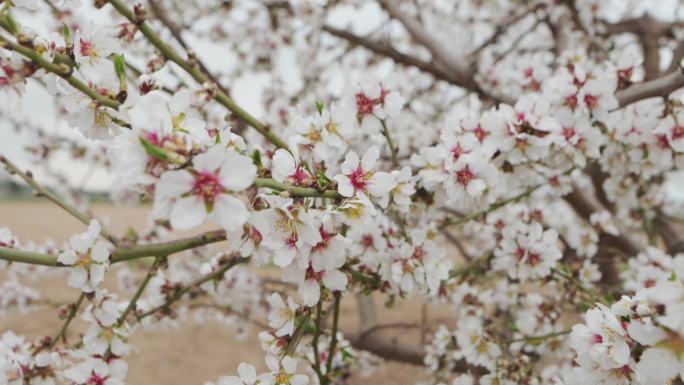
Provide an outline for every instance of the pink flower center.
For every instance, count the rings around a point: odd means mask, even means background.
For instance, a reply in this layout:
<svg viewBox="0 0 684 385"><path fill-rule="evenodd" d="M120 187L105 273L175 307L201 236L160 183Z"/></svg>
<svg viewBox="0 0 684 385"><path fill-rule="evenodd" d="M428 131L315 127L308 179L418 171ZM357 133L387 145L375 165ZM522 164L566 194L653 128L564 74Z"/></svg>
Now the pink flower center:
<svg viewBox="0 0 684 385"><path fill-rule="evenodd" d="M363 236L361 242L364 247L364 248L368 248L374 245L374 241L372 235L367 234Z"/></svg>
<svg viewBox="0 0 684 385"><path fill-rule="evenodd" d="M573 110L576 108L578 103L577 96L573 94L573 95L568 96L565 98L564 105L568 107Z"/></svg>
<svg viewBox="0 0 684 385"><path fill-rule="evenodd" d="M0 65L0 68L4 71L6 76L9 78L13 77L16 72L11 66L10 64L2 64L4 65Z"/></svg>
<svg viewBox="0 0 684 385"><path fill-rule="evenodd" d="M305 279L308 280L316 280L314 281L320 282L322 279L324 275L324 271L316 272L311 265L307 268L305 275Z"/></svg>
<svg viewBox="0 0 684 385"><path fill-rule="evenodd" d="M489 134L489 133L485 130L479 125L478 125L473 132L474 134L478 139L481 144L484 140Z"/></svg>
<svg viewBox="0 0 684 385"><path fill-rule="evenodd" d="M524 76L527 78L529 78L533 76L534 71L532 67L527 67L524 71Z"/></svg>
<svg viewBox="0 0 684 385"><path fill-rule="evenodd" d="M303 165L298 165L295 172L291 175L290 174L290 178L294 184L299 184L297 185L306 184L310 178L308 172L301 166Z"/></svg>
<svg viewBox="0 0 684 385"><path fill-rule="evenodd" d="M382 87L380 94L378 98L373 99L364 94L365 93L360 92L355 95L357 108L357 112L358 116L362 118L367 115L372 114L376 105L384 105L386 96L390 93Z"/></svg>
<svg viewBox="0 0 684 385"><path fill-rule="evenodd" d="M671 134L673 140L676 140L681 138L684 137L684 126L678 125L674 127L673 127L671 131L672 136Z"/></svg>
<svg viewBox="0 0 684 385"><path fill-rule="evenodd" d="M106 379L102 377L97 374L93 373L86 383L86 385L105 385L106 381Z"/></svg>
<svg viewBox="0 0 684 385"><path fill-rule="evenodd" d="M93 45L92 42L81 39L80 40L80 54L83 56L90 56L95 53L93 49Z"/></svg>
<svg viewBox="0 0 684 385"><path fill-rule="evenodd" d="M260 244L263 238L262 234L254 227L251 227L251 230L249 234L250 238L254 241L255 244Z"/></svg>
<svg viewBox="0 0 684 385"><path fill-rule="evenodd" d="M576 130L572 127L564 127L563 130L563 134L566 140L568 140L574 136L575 136L576 132Z"/></svg>
<svg viewBox="0 0 684 385"><path fill-rule="evenodd" d="M466 165L466 167L458 171L457 170L456 176L457 182L463 185L463 186L467 186L474 178L475 180L475 176L470 169L468 165Z"/></svg>
<svg viewBox="0 0 684 385"><path fill-rule="evenodd" d="M364 171L361 167L360 166L349 175L349 177L352 185L356 191L361 190L365 190L369 182L370 175Z"/></svg>
<svg viewBox="0 0 684 385"><path fill-rule="evenodd" d="M662 149L669 149L670 147L670 145L668 139L666 135L657 135L656 138L658 147Z"/></svg>
<svg viewBox="0 0 684 385"><path fill-rule="evenodd" d="M298 240L298 233L296 232L292 232L285 242L290 248L295 248L297 247L296 244Z"/></svg>
<svg viewBox="0 0 684 385"><path fill-rule="evenodd" d="M603 338L602 336L598 334L594 334L593 337L593 341L595 344L599 344L603 342Z"/></svg>
<svg viewBox="0 0 684 385"><path fill-rule="evenodd" d="M358 115L362 117L373 113L375 103L373 99L368 98L365 94L361 93L356 93L356 99L357 111Z"/></svg>
<svg viewBox="0 0 684 385"><path fill-rule="evenodd" d="M584 101L588 108L590 109L594 109L598 104L598 98L595 96L590 94L586 94L584 97Z"/></svg>
<svg viewBox="0 0 684 385"><path fill-rule="evenodd" d="M520 247L518 247L518 248L516 251L516 257L518 261L522 260L522 259L525 255L526 254L526 250L524 248Z"/></svg>
<svg viewBox="0 0 684 385"><path fill-rule="evenodd" d="M221 193L223 188L218 177L218 173L204 172L196 174L192 192L193 195L201 196L204 200L206 204L213 204L217 196Z"/></svg>
<svg viewBox="0 0 684 385"><path fill-rule="evenodd" d="M320 226L319 231L322 240L313 247L313 251L320 251L328 248L330 241L331 237L332 238L331 234L326 231L323 226Z"/></svg>
<svg viewBox="0 0 684 385"><path fill-rule="evenodd" d="M451 149L452 156L454 161L458 160L463 153L465 152L463 148L458 144Z"/></svg>
<svg viewBox="0 0 684 385"><path fill-rule="evenodd" d="M541 256L538 254L536 254L530 253L528 259L527 258L527 263L532 266L536 266L541 260Z"/></svg>

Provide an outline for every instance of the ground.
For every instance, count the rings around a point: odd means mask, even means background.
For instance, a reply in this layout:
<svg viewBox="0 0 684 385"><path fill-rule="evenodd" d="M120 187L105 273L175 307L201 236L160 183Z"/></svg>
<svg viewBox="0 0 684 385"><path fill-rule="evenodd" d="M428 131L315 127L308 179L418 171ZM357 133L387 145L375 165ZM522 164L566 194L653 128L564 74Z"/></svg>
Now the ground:
<svg viewBox="0 0 684 385"><path fill-rule="evenodd" d="M138 330L130 340L135 349L127 360L129 364L128 385L164 384L169 385L200 385L226 374L234 374L239 362L263 363L263 355L259 347L257 336L258 330L253 328L246 340L238 340L232 331L212 321L201 322L186 321L174 329L158 330ZM23 244L29 241L42 242L49 238L61 244L73 234L85 230L85 226L52 204L41 201L0 201L0 227L9 226ZM27 314L0 314L0 333L10 330L31 338L56 334L61 324L53 307L44 305ZM120 234L130 227L140 230L145 227L148 209L142 208L122 208L102 204L93 206L95 215L104 221L109 229L116 234ZM409 364L390 363L366 379L356 374L350 379L349 384L412 384L424 377L422 369ZM59 304L72 302L76 297L75 292L68 287L64 278L58 275L38 278L28 284L42 292L44 298ZM420 302L398 302L392 310L384 309L380 298L379 303L380 320L384 323L400 322L404 323L417 322L421 315ZM354 300L343 302L341 323L343 328L356 331L357 315ZM420 344L419 331L399 330L395 335L409 343ZM444 310L430 309L430 322L432 326L445 320ZM75 322L68 336L73 336L83 331L82 324Z"/></svg>

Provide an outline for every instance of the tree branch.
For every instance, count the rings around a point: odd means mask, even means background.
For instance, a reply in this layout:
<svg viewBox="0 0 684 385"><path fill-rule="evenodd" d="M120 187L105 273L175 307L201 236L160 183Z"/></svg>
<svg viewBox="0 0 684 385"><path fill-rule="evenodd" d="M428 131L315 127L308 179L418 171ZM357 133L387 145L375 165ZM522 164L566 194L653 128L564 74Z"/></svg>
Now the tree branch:
<svg viewBox="0 0 684 385"><path fill-rule="evenodd" d="M145 21L138 18L133 11L126 6L122 0L107 0L118 12L132 23L137 26L141 33L146 37L148 41L158 49L166 59L176 64L180 67L192 77L200 84L205 84L212 81L199 67L190 64L186 59L182 58L178 52L164 41L157 33L153 31ZM271 130L269 126L263 123L236 104L228 95L219 89L215 97L216 101L228 109L236 116L247 124L255 129L269 141L277 147L287 149L288 147L287 143Z"/></svg>
<svg viewBox="0 0 684 385"><path fill-rule="evenodd" d="M422 60L414 56L402 53L389 45L366 37L362 37L346 31L331 26L325 25L322 30L332 35L348 41L349 43L363 47L375 53L392 59L395 63L409 67L414 67L433 76L437 79L445 81L458 86L463 86L462 82L448 74L433 63Z"/></svg>
<svg viewBox="0 0 684 385"><path fill-rule="evenodd" d="M65 201L63 198L49 190L37 182L33 177L32 173L28 172L24 172L8 159L0 154L0 163L3 163L10 175L17 175L33 189L37 196L42 196L59 206L85 225L89 225L93 218L89 215L80 211L79 209ZM102 229L101 232L102 236L106 238L115 245L117 244L118 240L104 229Z"/></svg>
<svg viewBox="0 0 684 385"><path fill-rule="evenodd" d="M681 67L676 71L655 79L635 84L627 88L616 93L620 108L624 107L630 104L646 99L656 97L664 97L677 90L684 87L684 73Z"/></svg>

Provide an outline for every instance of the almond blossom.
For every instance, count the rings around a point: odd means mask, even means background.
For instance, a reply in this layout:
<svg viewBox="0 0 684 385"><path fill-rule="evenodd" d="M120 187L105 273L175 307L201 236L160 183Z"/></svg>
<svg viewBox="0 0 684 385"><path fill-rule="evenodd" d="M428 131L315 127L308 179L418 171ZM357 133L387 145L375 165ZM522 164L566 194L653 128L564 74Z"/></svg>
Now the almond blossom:
<svg viewBox="0 0 684 385"><path fill-rule="evenodd" d="M366 150L361 160L355 152L348 152L341 167L342 174L339 174L334 177L338 184L338 190L341 195L346 197L359 196L366 196L369 194L374 197L382 198L387 195L395 185L395 181L391 174L384 172L374 172L373 168L379 157L380 153L377 147L373 146Z"/></svg>
<svg viewBox="0 0 684 385"><path fill-rule="evenodd" d="M248 220L249 212L242 200L233 194L247 188L253 183L256 176L256 168L248 157L217 147L213 147L209 151L194 158L192 164L192 168L187 170L175 170L164 172L156 184L155 193L155 206L160 216L168 215L172 226L177 229L188 229L201 225L209 217L218 223L227 231L233 231L241 227Z"/></svg>
<svg viewBox="0 0 684 385"><path fill-rule="evenodd" d="M59 255L58 261L64 265L71 266L68 282L71 287L79 289L86 293L95 291L98 286L103 282L106 270L109 264L110 251L114 247L107 241L100 238L101 227L98 221L92 220L88 228L88 232L72 236L69 242L69 248Z"/></svg>

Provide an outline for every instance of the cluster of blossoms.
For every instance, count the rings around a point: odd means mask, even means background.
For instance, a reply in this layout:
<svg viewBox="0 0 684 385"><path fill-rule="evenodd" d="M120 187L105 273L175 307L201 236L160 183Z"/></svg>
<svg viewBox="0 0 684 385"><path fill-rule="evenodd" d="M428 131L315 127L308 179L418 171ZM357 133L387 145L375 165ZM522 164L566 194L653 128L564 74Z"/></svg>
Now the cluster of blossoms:
<svg viewBox="0 0 684 385"><path fill-rule="evenodd" d="M625 12L625 21L616 24L609 2L535 0L523 7L517 2L413 2L377 1L404 29L381 43L340 29L333 15L364 11L365 2L237 1L220 5L171 1L168 13L155 2L130 6L121 0L96 1L103 25L87 22L79 2L14 0L0 3L0 114L12 116L14 107L36 87L56 104L56 118L79 138L49 136L40 128L16 128L33 136L28 147L32 160L45 165L59 161L59 152L91 165L114 180L110 197L117 204L150 203L148 228L117 237L68 189L66 176L47 170L63 186L57 195L2 155L0 161L10 172L89 226L63 244L21 242L6 228L0 228L0 313L33 310L43 299L29 279L61 269L79 298L60 307L62 331L33 340L7 330L0 339L0 384L124 385L136 331L191 318L216 320L246 338L256 327L265 365L241 362L235 375L220 376L212 385L332 385L377 366L385 358L425 364L430 384L662 384L684 379L684 256L677 218L683 211L668 187L684 169L684 104L669 93L684 84L677 62L653 65L664 49L681 61L681 25ZM408 325L432 334L424 348L381 341L381 330L397 326L375 321L372 298L382 295L389 304L407 299L450 311L440 324ZM239 64L214 73L186 43L178 28L186 25L197 40L226 41ZM230 96L239 86L233 79L252 76L270 79L258 92L264 108L259 118L248 113ZM352 334L340 320L342 298L359 297L362 330ZM42 28L31 28L36 16L51 10L57 17ZM445 46L422 27L444 28L451 40ZM324 34L348 40L355 46L340 51ZM75 317L88 325L79 336L67 332ZM178 44L167 44L157 30L169 31ZM485 41L462 41L486 32L493 34ZM21 127L24 122L14 116L6 121ZM462 48L467 55L452 55L452 47ZM133 265L124 262L145 258L150 262Z"/></svg>

